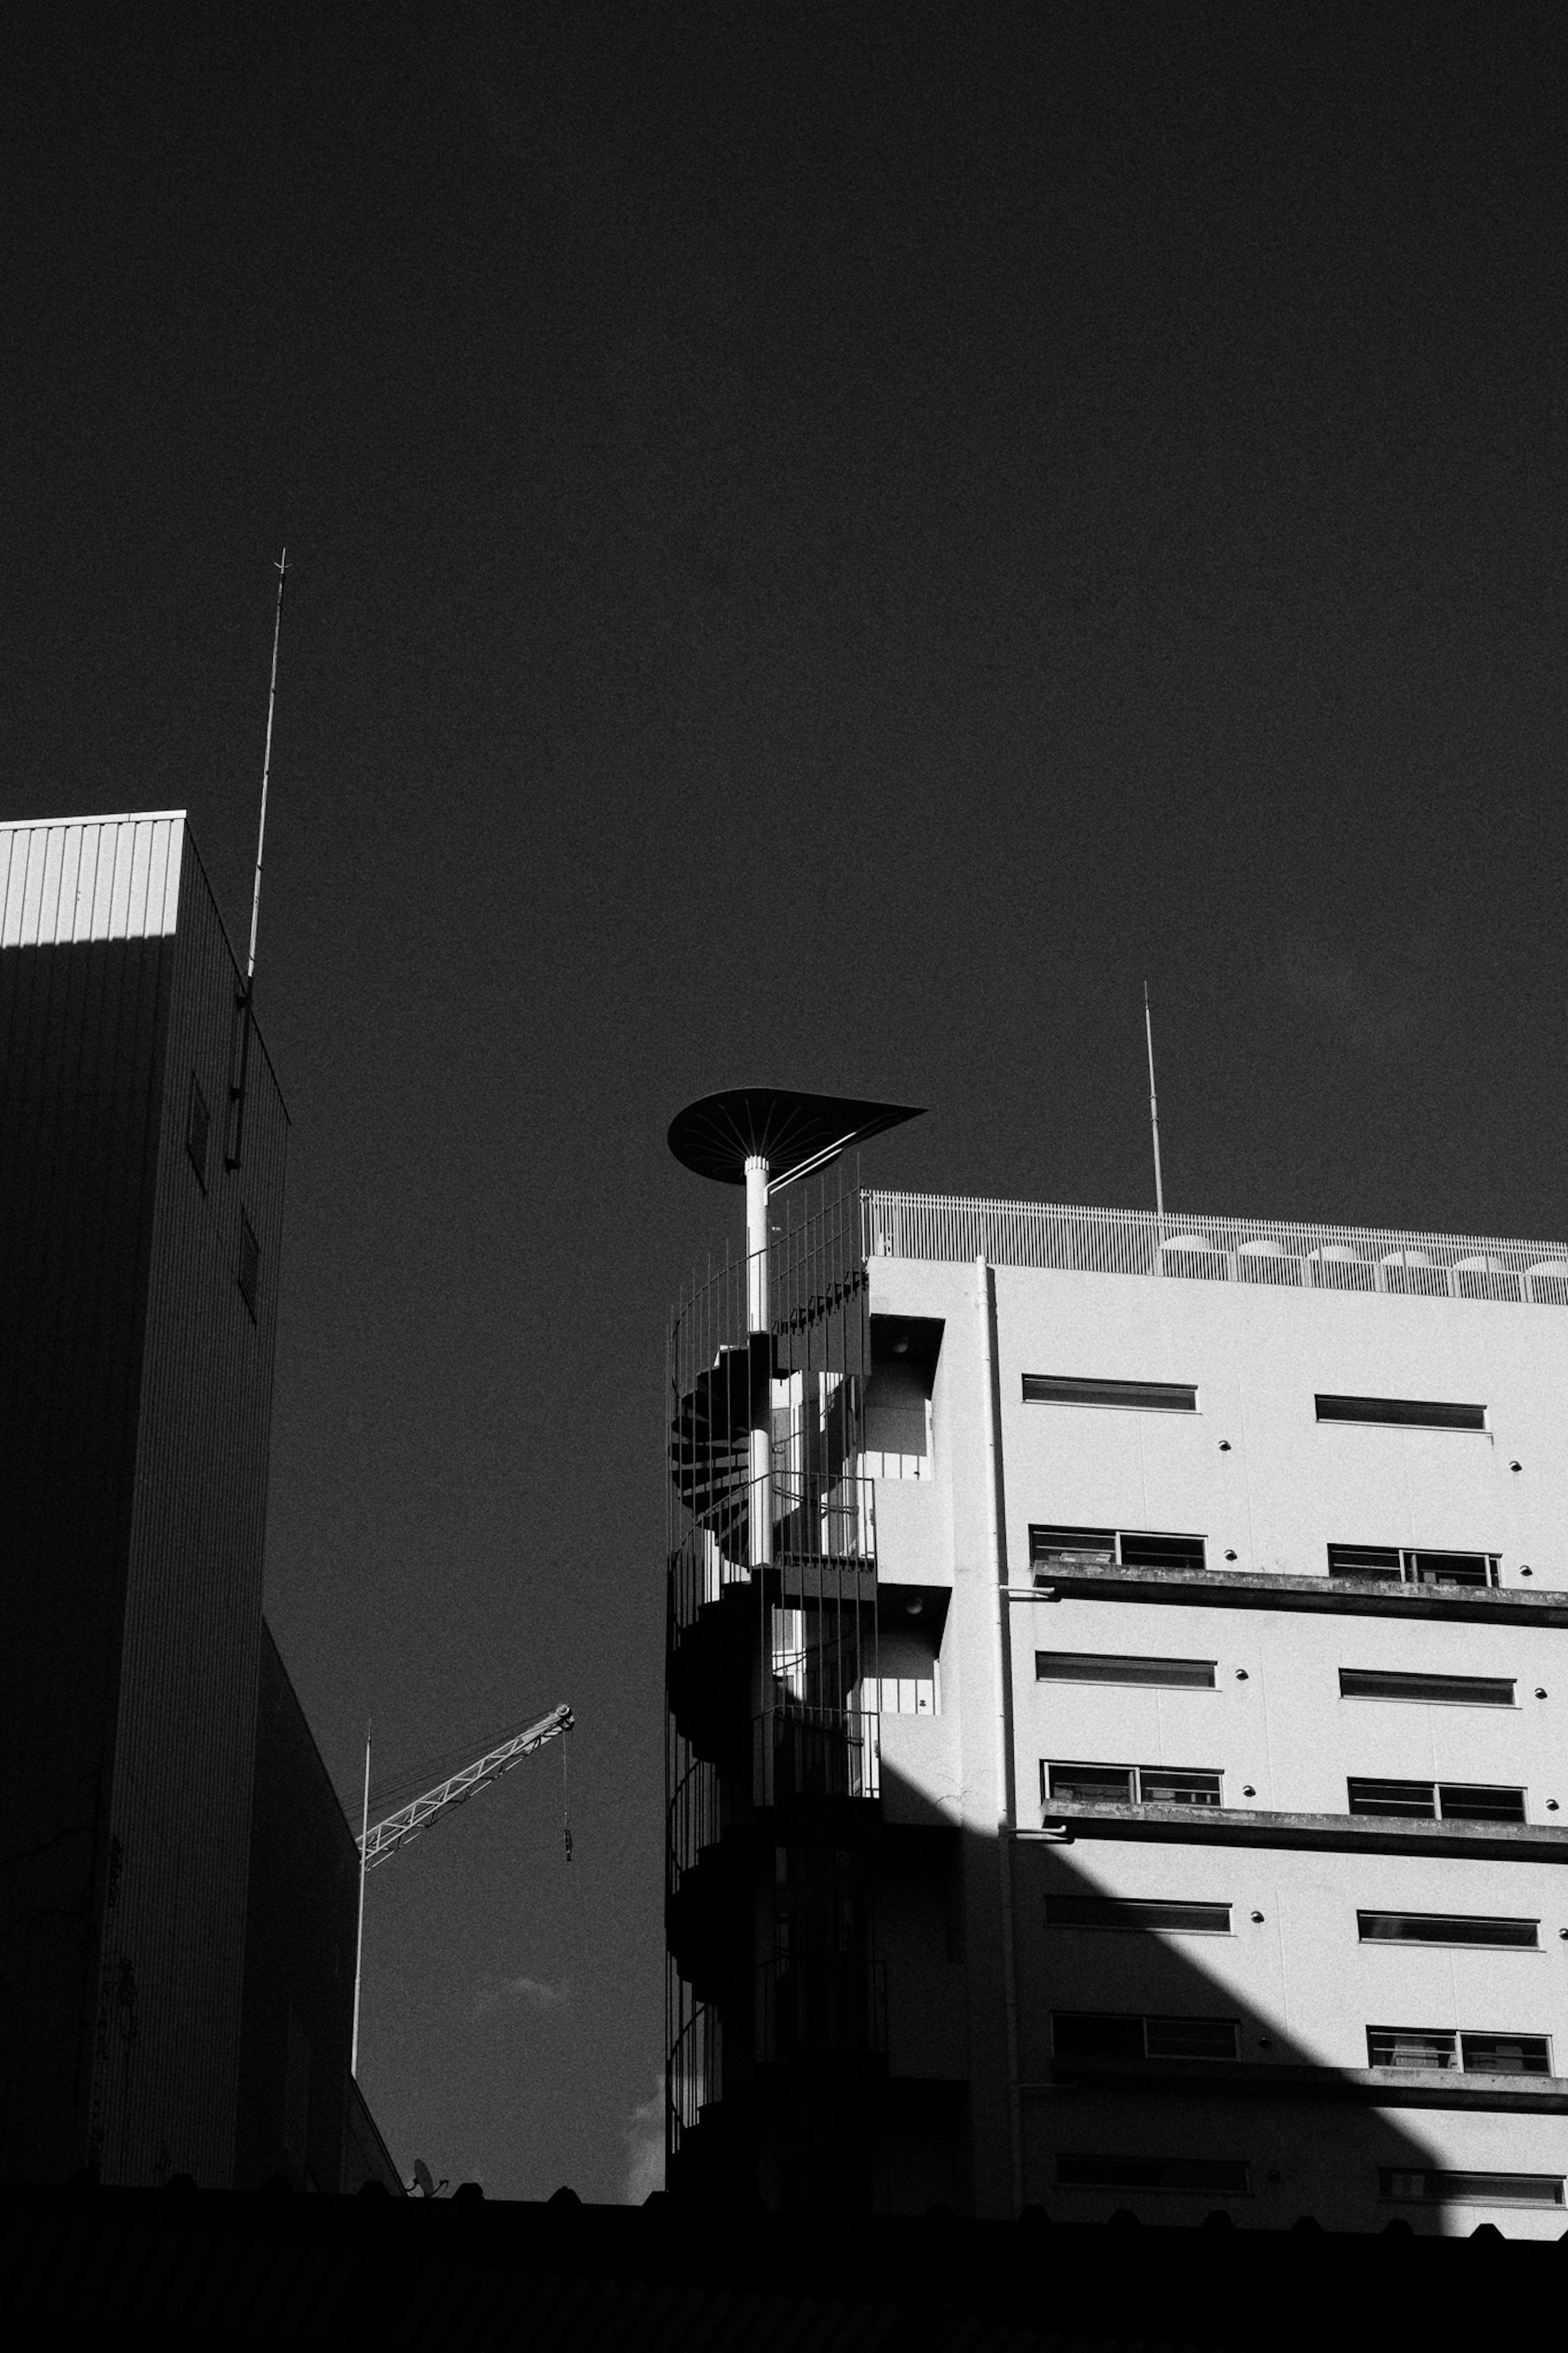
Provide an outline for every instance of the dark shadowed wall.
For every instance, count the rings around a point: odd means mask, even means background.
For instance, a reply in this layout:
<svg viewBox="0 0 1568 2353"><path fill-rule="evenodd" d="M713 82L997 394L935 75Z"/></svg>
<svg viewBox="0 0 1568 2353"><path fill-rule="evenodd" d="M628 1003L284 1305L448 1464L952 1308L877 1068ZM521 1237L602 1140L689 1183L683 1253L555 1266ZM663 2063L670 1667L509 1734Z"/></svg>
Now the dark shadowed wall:
<svg viewBox="0 0 1568 2353"><path fill-rule="evenodd" d="M0 1452L0 1741L8 1816L0 1864L0 1995L6 2050L0 2164L11 2179L50 2179L90 2161L110 2180L156 2180L177 2169L222 2184L232 2169L268 1432L286 1116L259 1038L250 1043L242 1166L230 1167L239 976L180 817L0 829L1 1249ZM207 1109L193 1124L193 1085Z"/></svg>
<svg viewBox="0 0 1568 2353"><path fill-rule="evenodd" d="M358 1885L357 1846L270 1632L261 1629L244 2004L234 2183L244 2189L278 2179L328 2192L355 2189L369 2178L400 2189L398 2174L350 2076Z"/></svg>

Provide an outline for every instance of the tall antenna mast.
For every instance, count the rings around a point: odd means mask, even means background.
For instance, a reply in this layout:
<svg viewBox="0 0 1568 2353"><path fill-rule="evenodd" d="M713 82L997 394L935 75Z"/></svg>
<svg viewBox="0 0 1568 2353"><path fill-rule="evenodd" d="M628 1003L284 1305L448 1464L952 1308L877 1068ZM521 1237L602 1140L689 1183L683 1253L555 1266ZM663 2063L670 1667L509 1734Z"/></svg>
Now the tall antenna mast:
<svg viewBox="0 0 1568 2353"><path fill-rule="evenodd" d="M1164 1223L1157 1104L1152 1029L1152 1018L1148 985L1145 980L1144 988L1146 1036L1150 1084L1150 1103L1157 1214L1159 1224L1159 1239L1163 1247L1164 1237Z"/></svg>
<svg viewBox="0 0 1568 2353"><path fill-rule="evenodd" d="M263 859L281 623L287 567L285 546L276 567L279 576L269 688L259 819L247 971L247 993L253 990L263 864Z"/></svg>
<svg viewBox="0 0 1568 2353"><path fill-rule="evenodd" d="M241 1165L250 1042L254 1018L254 983L280 634L287 565L285 546L276 567L279 578L271 660L261 797L245 988L238 1000L241 1024L238 1077L229 1091L234 1112L233 1145L225 1162L231 1172Z"/></svg>

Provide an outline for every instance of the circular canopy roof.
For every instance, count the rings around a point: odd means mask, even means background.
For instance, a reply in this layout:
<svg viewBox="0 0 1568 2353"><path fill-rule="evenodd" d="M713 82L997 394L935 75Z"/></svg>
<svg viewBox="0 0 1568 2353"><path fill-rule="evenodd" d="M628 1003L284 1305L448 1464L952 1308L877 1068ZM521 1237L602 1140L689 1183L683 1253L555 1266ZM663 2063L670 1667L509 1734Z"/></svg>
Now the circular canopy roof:
<svg viewBox="0 0 1568 2353"><path fill-rule="evenodd" d="M683 1109L670 1124L668 1140L675 1157L696 1173L722 1183L742 1184L746 1158L758 1155L767 1160L771 1185L776 1186L810 1168L825 1166L843 1148L921 1114L920 1108L757 1085L726 1090L700 1099Z"/></svg>

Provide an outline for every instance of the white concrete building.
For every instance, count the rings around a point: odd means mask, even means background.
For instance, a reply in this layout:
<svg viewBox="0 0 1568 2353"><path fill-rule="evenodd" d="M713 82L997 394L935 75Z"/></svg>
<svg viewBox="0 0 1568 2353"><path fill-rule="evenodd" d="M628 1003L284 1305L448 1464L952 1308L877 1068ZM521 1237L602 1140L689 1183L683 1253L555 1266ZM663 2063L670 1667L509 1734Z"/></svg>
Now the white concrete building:
<svg viewBox="0 0 1568 2353"><path fill-rule="evenodd" d="M877 1581L921 1598L910 1631L939 1624L940 1715L881 1718L880 1810L893 1821L939 1807L963 1825L970 1939L943 1996L906 1994L900 1923L881 1906L892 2068L918 2064L918 2010L966 2017L974 2207L995 2214L1031 2200L1089 2219L1125 2205L1152 2220L1223 2205L1260 2221L1374 2229L1394 2215L1453 2232L1492 2219L1511 2234L1560 2234L1568 2144L1568 1762L1562 1734L1568 1687L1568 1251L1426 1236L1168 1220L1133 1215L866 1197L873 1357L865 1439L877 1462Z"/></svg>
<svg viewBox="0 0 1568 2353"><path fill-rule="evenodd" d="M770 1361L773 1553L766 1566L707 1518L706 1582L671 1609L672 1827L702 1790L703 1823L671 1839L672 2177L803 2205L842 2199L1005 2216L1035 2202L1065 2218L1197 2221L1215 2209L1276 2228L1310 2213L1326 2226L1561 2235L1568 2131L1568 1769L1561 1731L1568 1683L1568 1248L1359 1231L865 1193L857 1242L833 1281L784 1289ZM866 1332L819 1371L799 1355L811 1298ZM849 1751L838 1774L801 1763L805 1718ZM747 1702L751 1749L713 1731L723 1690ZM804 1539L786 1511L814 1460L820 1481ZM791 1894L813 1876L832 1893L809 1915Z"/></svg>

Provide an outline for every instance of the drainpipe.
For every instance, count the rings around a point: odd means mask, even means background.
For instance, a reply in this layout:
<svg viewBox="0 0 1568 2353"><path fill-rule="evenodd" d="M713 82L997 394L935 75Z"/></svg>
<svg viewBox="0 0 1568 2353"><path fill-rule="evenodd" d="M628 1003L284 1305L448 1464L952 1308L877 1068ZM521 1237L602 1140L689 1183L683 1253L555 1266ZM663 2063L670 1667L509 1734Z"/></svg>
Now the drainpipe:
<svg viewBox="0 0 1568 2353"><path fill-rule="evenodd" d="M984 1482L988 1560L992 1587L995 1641L997 1724L1000 1754L997 1795L997 1831L1012 2205L1015 2214L1022 2208L1024 2193L1011 1844L1016 1820L1016 1781L1012 1716L1012 1666L1001 1514L1000 1402L993 1321L992 1275L984 1253L975 1259L975 1304L980 1327L986 1455Z"/></svg>
<svg viewBox="0 0 1568 2353"><path fill-rule="evenodd" d="M770 1300L768 1213L769 1163L763 1156L752 1155L744 1163L748 1258L747 1292L751 1374L751 1426L749 1446L749 1561L752 1569L767 1566L772 1559L772 1474Z"/></svg>

